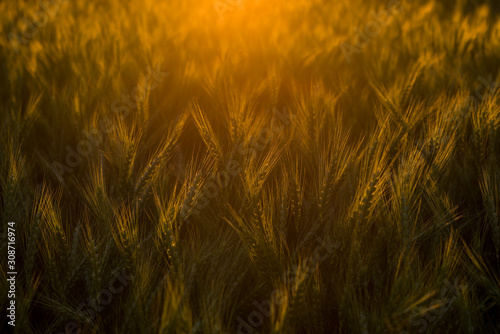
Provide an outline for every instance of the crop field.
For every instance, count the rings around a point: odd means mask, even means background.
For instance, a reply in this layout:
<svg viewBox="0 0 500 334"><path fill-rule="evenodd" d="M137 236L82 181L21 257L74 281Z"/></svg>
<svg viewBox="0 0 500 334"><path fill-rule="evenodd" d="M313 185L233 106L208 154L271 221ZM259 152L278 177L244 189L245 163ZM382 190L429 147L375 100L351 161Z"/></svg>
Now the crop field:
<svg viewBox="0 0 500 334"><path fill-rule="evenodd" d="M500 333L500 3L496 0L200 0L88 1L78 0L0 1L0 332L29 334L148 333L238 334L367 333Z"/></svg>

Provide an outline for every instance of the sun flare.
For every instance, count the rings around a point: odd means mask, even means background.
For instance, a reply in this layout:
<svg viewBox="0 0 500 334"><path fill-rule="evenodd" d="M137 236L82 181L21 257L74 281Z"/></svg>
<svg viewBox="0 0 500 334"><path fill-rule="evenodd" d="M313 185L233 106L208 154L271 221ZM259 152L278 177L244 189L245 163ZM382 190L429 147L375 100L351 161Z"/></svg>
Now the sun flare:
<svg viewBox="0 0 500 334"><path fill-rule="evenodd" d="M0 273L1 333L257 334L360 333L500 333L500 2L496 0L98 0L0 1Z"/></svg>

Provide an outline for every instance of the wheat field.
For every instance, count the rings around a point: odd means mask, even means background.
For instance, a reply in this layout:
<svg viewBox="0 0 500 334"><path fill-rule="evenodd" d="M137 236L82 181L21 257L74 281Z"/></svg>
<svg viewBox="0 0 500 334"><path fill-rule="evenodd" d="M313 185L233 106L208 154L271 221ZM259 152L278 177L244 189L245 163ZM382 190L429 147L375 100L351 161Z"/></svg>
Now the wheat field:
<svg viewBox="0 0 500 334"><path fill-rule="evenodd" d="M500 333L500 3L495 0L333 0L218 0L98 1L64 0L20 1L0 2L0 195L1 218L0 265L1 333L193 333L214 334L287 333Z"/></svg>

